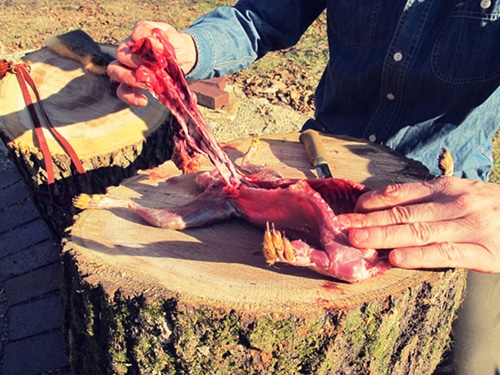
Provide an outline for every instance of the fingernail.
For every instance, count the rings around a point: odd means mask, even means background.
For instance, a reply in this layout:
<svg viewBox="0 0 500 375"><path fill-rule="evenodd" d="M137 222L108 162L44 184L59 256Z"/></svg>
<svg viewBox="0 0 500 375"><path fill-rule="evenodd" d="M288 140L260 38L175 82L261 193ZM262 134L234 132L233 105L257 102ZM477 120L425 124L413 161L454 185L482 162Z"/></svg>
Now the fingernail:
<svg viewBox="0 0 500 375"><path fill-rule="evenodd" d="M393 263L395 265L401 265L405 262L406 258L406 253L405 251L397 250L393 250L392 252L391 250L390 257L391 263Z"/></svg>
<svg viewBox="0 0 500 375"><path fill-rule="evenodd" d="M340 224L341 224L345 227L350 227L351 225L351 221L346 217L342 215L338 215L337 218Z"/></svg>
<svg viewBox="0 0 500 375"><path fill-rule="evenodd" d="M141 82L137 82L137 87L140 89L146 90L152 87L147 83Z"/></svg>
<svg viewBox="0 0 500 375"><path fill-rule="evenodd" d="M364 229L356 229L352 231L352 235L354 240L357 244L361 244L368 239L369 234L368 230Z"/></svg>

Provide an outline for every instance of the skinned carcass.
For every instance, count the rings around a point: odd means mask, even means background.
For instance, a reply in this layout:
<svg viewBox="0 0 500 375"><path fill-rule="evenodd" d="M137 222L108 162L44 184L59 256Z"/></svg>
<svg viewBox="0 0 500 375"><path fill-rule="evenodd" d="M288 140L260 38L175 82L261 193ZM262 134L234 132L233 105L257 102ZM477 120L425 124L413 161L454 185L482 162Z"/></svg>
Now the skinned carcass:
<svg viewBox="0 0 500 375"><path fill-rule="evenodd" d="M354 283L381 273L390 267L386 256L373 249L358 249L349 245L347 231L337 219L336 214L353 212L357 198L367 189L363 185L344 179L289 179L280 177L274 171L257 168L251 165L251 154L256 151L255 141L244 157L240 171L234 165L216 140L196 105L196 97L190 90L176 61L174 50L161 30L155 29L152 36L158 40L163 49L154 49L150 39L146 38L132 43L131 49L141 57L142 63L136 70L136 78L147 85L158 100L166 106L177 119L174 140L175 145L172 160L183 173L194 173L199 169L198 155L204 155L215 165L215 171L200 174L196 179L201 192L193 201L185 205L169 210L143 207L133 201L115 199L99 195L90 196L82 195L75 199L76 207L101 209L121 207L132 210L152 225L163 228L181 230L192 227L206 226L221 220L238 217L265 229L263 248L264 255L268 263L283 262L296 266L306 267L334 278Z"/></svg>

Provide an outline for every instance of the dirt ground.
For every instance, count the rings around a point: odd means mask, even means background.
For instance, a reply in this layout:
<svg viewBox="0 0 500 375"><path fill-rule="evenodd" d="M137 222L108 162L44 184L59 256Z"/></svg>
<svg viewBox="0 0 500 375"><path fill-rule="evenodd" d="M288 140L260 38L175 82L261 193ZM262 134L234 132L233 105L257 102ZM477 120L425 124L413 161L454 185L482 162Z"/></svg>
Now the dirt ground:
<svg viewBox="0 0 500 375"><path fill-rule="evenodd" d="M167 22L180 29L184 28L202 14L218 6L234 4L229 0L211 0L207 1L187 0L174 0L166 2L159 0L131 1L109 0L92 3L75 0L66 1L32 0L4 0L0 5L0 57L22 51L35 50L43 47L45 39L80 27L100 43L117 44L128 36L136 22L146 19ZM252 109L264 117L274 116L273 121L283 122L269 128L268 123L256 127L264 128L268 131L296 130L295 122L312 115L314 111L314 89L327 59L327 44L324 32L324 17L320 17L307 31L297 46L284 51L271 53L251 67L237 74L227 76L229 80L239 93L244 93L251 101ZM495 163L492 180L500 183L500 132L495 138L494 145ZM275 105L283 108L284 114L273 114Z"/></svg>

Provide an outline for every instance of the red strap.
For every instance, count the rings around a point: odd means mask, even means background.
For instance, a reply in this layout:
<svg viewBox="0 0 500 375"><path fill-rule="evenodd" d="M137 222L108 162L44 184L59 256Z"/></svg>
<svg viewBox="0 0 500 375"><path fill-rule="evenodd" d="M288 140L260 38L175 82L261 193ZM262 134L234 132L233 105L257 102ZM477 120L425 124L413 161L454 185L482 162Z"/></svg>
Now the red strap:
<svg viewBox="0 0 500 375"><path fill-rule="evenodd" d="M36 135L40 145L46 168L49 187L49 193L54 202L59 203L63 202L64 205L69 204L69 199L57 199L58 202L54 199L53 186L55 179L52 158L43 130L43 128L30 95L27 84L30 86L36 98L42 114L47 124L48 128L55 137L62 147L70 157L78 172L83 175L86 175L85 170L72 146L69 143L53 126L43 106L39 93L33 80L24 64L17 64L12 69L15 73L18 81L26 104L31 117L34 123Z"/></svg>

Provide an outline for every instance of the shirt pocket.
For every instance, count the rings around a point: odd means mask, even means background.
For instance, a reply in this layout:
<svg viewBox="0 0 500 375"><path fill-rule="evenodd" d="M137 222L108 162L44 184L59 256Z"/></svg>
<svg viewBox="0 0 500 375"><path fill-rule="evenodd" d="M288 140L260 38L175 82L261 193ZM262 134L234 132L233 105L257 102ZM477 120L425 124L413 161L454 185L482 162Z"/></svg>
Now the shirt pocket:
<svg viewBox="0 0 500 375"><path fill-rule="evenodd" d="M436 40L432 53L432 68L435 75L440 79L449 83L462 84L486 81L500 77L500 0L465 0L457 1L448 16Z"/></svg>
<svg viewBox="0 0 500 375"><path fill-rule="evenodd" d="M330 31L346 44L352 47L361 49L369 47L374 41L376 32L377 18L379 14L381 0L339 0L328 2L328 26Z"/></svg>

